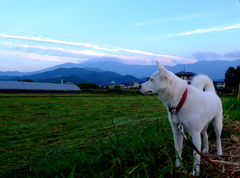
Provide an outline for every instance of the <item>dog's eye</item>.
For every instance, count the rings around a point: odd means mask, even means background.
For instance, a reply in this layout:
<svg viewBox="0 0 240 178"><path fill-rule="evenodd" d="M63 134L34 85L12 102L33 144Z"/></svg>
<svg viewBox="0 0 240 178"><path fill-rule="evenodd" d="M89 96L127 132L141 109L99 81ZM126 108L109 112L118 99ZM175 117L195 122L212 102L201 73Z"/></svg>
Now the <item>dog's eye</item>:
<svg viewBox="0 0 240 178"><path fill-rule="evenodd" d="M151 81L153 81L152 77L150 80Z"/></svg>

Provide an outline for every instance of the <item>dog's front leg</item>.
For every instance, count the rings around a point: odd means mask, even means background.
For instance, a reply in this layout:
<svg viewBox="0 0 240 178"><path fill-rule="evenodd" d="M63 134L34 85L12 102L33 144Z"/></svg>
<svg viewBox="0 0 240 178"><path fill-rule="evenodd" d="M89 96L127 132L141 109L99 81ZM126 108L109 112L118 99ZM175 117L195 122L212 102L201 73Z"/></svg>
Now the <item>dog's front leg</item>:
<svg viewBox="0 0 240 178"><path fill-rule="evenodd" d="M194 164L193 165L193 170L191 174L194 176L199 176L200 172L200 160L201 158L199 154L195 151L193 151ZM195 146L199 151L201 147L201 137L200 133L195 133L191 134L190 132L190 134L192 137L192 141Z"/></svg>
<svg viewBox="0 0 240 178"><path fill-rule="evenodd" d="M183 137L179 130L178 129L177 124L172 121L174 120L170 120L171 125L173 133L174 138L174 142L176 151L177 151L176 156L175 166L177 167L181 167L181 164L179 159L181 159L182 152L183 142Z"/></svg>

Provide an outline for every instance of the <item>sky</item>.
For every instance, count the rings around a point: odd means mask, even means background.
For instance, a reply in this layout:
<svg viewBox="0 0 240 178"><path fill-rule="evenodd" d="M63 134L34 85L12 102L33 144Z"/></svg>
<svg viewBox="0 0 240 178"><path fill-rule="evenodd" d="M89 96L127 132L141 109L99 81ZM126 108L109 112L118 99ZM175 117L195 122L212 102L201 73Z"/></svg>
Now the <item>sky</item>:
<svg viewBox="0 0 240 178"><path fill-rule="evenodd" d="M74 63L81 63L90 60L116 60L128 64L152 65L159 61L164 65L188 64L204 60L233 60L240 59L240 0L184 0L180 1L152 0L57 0L43 0L39 1L33 0L2 0L0 3L0 71L12 71L29 72L39 70L69 62Z"/></svg>

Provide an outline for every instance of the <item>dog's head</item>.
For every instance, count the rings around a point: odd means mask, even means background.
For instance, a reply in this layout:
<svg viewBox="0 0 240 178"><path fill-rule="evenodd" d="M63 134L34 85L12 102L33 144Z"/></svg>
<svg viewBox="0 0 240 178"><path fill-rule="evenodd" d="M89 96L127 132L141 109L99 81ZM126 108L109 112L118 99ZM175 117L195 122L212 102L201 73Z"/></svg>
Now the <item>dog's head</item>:
<svg viewBox="0 0 240 178"><path fill-rule="evenodd" d="M151 75L150 79L146 82L141 85L141 87L140 91L144 94L156 94L167 88L168 83L167 81L169 77L169 73L157 60L157 63L159 71L158 71Z"/></svg>

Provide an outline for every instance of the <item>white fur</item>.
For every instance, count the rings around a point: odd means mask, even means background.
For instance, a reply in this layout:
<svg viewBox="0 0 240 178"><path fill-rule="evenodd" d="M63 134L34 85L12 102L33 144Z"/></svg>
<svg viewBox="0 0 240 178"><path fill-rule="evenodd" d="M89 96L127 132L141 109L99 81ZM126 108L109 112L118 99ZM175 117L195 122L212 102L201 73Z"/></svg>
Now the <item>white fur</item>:
<svg viewBox="0 0 240 178"><path fill-rule="evenodd" d="M222 155L221 141L220 139L222 128L222 104L220 99L216 94L212 81L205 75L198 75L192 80L192 84L188 85L185 81L181 79L171 72L166 69L158 62L157 63L159 70L152 75L149 81L142 84L140 91L145 94L157 94L159 99L163 102L167 110L168 110L169 106L173 108L177 106L181 99L182 95L186 88L188 89L188 94L185 102L182 107L178 113L179 119L185 130L191 135L193 143L199 151L201 148L201 132L203 137L204 143L203 153L208 153L208 138L207 131L208 123L212 120L217 140L217 154ZM182 147L183 137L179 131L177 127L178 126L176 116L171 120L171 115L168 111L168 118L172 128L174 139L175 147L180 157L182 153ZM200 172L200 156L193 150L194 163L194 167L192 173L193 176L198 176ZM181 166L180 162L177 155L175 163L177 167Z"/></svg>

